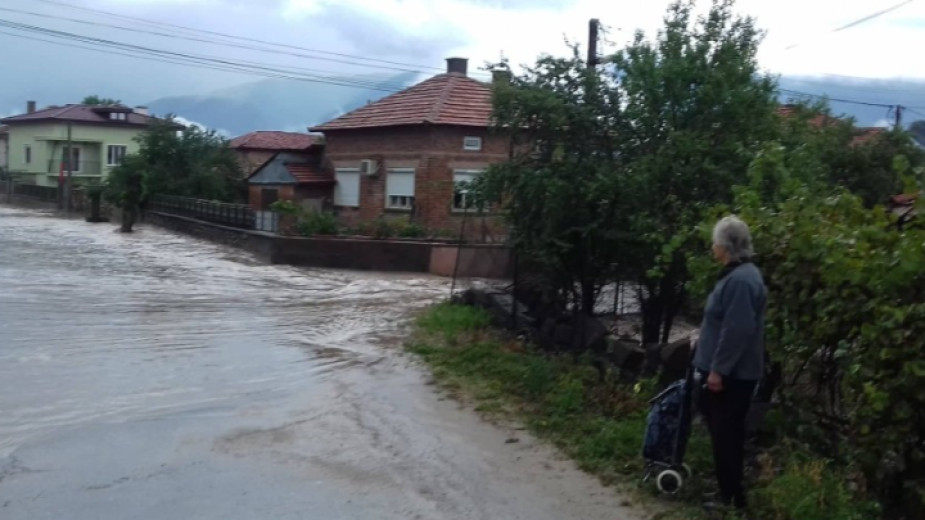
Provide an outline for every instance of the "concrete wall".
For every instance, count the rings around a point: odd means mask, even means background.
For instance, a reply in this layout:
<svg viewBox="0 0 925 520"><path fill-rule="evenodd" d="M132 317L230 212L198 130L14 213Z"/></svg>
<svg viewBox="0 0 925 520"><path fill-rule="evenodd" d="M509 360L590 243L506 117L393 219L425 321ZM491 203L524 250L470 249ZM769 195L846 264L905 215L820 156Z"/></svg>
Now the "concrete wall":
<svg viewBox="0 0 925 520"><path fill-rule="evenodd" d="M145 222L213 241L247 250L265 262L303 266L389 272L408 272L431 273L443 276L453 276L457 252L457 246L436 243L394 240L288 237L255 231L232 228L178 216L149 212L145 217ZM510 251L502 246L463 246L460 258L458 277L505 278L510 274Z"/></svg>
<svg viewBox="0 0 925 520"><path fill-rule="evenodd" d="M452 277L455 271L460 277L491 278L509 278L513 267L511 253L509 248L503 246L485 245L471 245L460 247L453 245L434 245L431 250L430 266L429 271L434 274L441 276Z"/></svg>

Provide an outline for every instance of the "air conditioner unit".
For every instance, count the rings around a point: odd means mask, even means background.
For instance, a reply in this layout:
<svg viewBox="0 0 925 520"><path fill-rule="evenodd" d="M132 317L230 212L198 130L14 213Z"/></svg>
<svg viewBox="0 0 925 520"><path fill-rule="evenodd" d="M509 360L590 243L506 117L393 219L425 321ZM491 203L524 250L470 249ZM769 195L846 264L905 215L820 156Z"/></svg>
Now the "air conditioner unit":
<svg viewBox="0 0 925 520"><path fill-rule="evenodd" d="M378 172L378 165L376 161L368 159L366 160L362 160L360 164L360 173L367 176L375 176Z"/></svg>

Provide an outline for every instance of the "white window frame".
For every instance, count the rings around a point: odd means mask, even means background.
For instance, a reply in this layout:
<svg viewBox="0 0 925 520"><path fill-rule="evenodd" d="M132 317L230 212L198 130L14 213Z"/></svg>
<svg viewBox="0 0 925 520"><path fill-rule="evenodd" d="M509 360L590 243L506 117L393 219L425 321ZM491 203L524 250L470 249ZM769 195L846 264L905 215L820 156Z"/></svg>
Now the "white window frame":
<svg viewBox="0 0 925 520"><path fill-rule="evenodd" d="M31 164L32 162L32 149L31 145L27 144L25 145L24 146L24 164Z"/></svg>
<svg viewBox="0 0 925 520"><path fill-rule="evenodd" d="M337 182L334 189L334 206L347 207L358 208L360 204L360 196L361 176L359 168L335 168L335 179ZM343 189L345 184L342 180L348 177L355 180L356 188L355 199L345 199Z"/></svg>
<svg viewBox="0 0 925 520"><path fill-rule="evenodd" d="M116 166L121 165L125 158L128 154L128 146L123 144L111 144L106 146L107 156L107 166ZM120 147L124 150L122 154L119 158L119 162L111 162L112 157L111 154L111 150L116 147Z"/></svg>
<svg viewBox="0 0 925 520"><path fill-rule="evenodd" d="M386 172L385 207L390 210L412 211L414 206L416 187L416 168L388 168ZM411 187L410 192L406 189L402 190L394 186L392 180L393 175L411 176Z"/></svg>
<svg viewBox="0 0 925 520"><path fill-rule="evenodd" d="M472 207L466 208L466 196L470 194L468 189L462 190L457 186L462 182L470 182L480 175L484 173L485 169L455 169L453 172L453 197L451 201L451 208L453 212L473 212L478 211L478 207ZM457 190L463 191L463 205L461 208L456 202ZM461 176L465 176L469 178L467 181L456 180Z"/></svg>
<svg viewBox="0 0 925 520"><path fill-rule="evenodd" d="M482 151L483 142L482 138L477 136L466 136L463 140L463 150L468 151Z"/></svg>

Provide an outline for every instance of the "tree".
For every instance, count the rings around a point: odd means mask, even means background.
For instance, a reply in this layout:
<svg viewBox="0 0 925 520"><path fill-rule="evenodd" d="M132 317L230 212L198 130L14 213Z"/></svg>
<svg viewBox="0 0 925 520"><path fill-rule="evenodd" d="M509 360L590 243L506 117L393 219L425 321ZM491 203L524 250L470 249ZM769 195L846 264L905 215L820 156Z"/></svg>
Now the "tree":
<svg viewBox="0 0 925 520"><path fill-rule="evenodd" d="M124 229L130 231L139 207L144 205L153 195L169 195L230 202L234 200L243 183L243 175L236 157L225 139L212 130L204 130L194 127L183 128L170 118L153 121L150 127L135 139L141 145L137 153L125 157L123 163L112 171L107 182L107 198L128 213L129 225L123 220Z"/></svg>
<svg viewBox="0 0 925 520"><path fill-rule="evenodd" d="M108 177L105 192L108 200L122 211L121 232L126 233L132 232L144 195L145 164L140 155L131 155L124 158L123 163L113 169Z"/></svg>
<svg viewBox="0 0 925 520"><path fill-rule="evenodd" d="M925 148L925 120L917 120L910 124L909 131L912 137L917 144L921 147Z"/></svg>
<svg viewBox="0 0 925 520"><path fill-rule="evenodd" d="M621 174L617 143L612 137L625 131L619 91L603 71L587 67L575 47L570 58L543 57L522 76L514 77L510 85L499 85L494 92L494 113L498 130L511 138L512 157L509 162L493 166L477 180L474 189L484 201L503 202L505 213L512 227L511 237L519 258L526 263L532 276L524 283L542 309L556 314L572 307L585 314L593 313L594 304L602 284L613 280L615 266L619 263L620 219L626 216L619 209L626 194L619 186ZM496 68L509 72L508 63L500 63Z"/></svg>
<svg viewBox="0 0 925 520"><path fill-rule="evenodd" d="M632 43L609 60L614 68L588 68L576 51L570 60L542 58L507 88L496 89L494 104L496 127L516 140L509 163L489 169L480 183L485 195L504 204L518 254L540 264L541 277L555 303L563 309L570 303L560 295L572 294L572 302L585 313L591 313L601 285L620 279L638 282L643 314L643 340L648 343L666 339L683 300L687 274L683 255L690 240L671 241L679 232L698 223L704 208L732 198L732 187L745 178L746 169L763 141L774 137L777 128L775 82L759 73L755 57L760 36L751 19L734 16L731 1L715 1L707 16L693 20L693 1L681 0L669 7L664 27L652 42L639 32Z"/></svg>
<svg viewBox="0 0 925 520"><path fill-rule="evenodd" d="M156 121L136 139L140 145L138 155L143 166L145 199L153 195L170 195L222 201L233 201L243 177L239 164L227 141L213 130L203 130L195 126L188 127L179 132L177 123L170 118Z"/></svg>
<svg viewBox="0 0 925 520"><path fill-rule="evenodd" d="M634 248L631 269L640 286L639 295L643 313L643 342L666 341L675 317L683 301L687 275L684 261L686 241L670 239L699 221L704 206L730 200L733 186L744 180L748 166L763 141L774 136L777 127L775 81L759 73L755 57L761 36L752 19L733 15L731 0L716 0L705 17L692 19L693 1L680 1L669 7L664 26L654 41L648 41L638 32L633 43L613 58L627 104L626 115L632 122L632 132L624 138L621 152L632 175L628 176L632 193L632 233L642 238L641 247Z"/></svg>
<svg viewBox="0 0 925 520"><path fill-rule="evenodd" d="M86 97L82 100L81 104L94 106L99 105L117 105L122 104L120 100L109 98L102 98L96 95L91 95Z"/></svg>

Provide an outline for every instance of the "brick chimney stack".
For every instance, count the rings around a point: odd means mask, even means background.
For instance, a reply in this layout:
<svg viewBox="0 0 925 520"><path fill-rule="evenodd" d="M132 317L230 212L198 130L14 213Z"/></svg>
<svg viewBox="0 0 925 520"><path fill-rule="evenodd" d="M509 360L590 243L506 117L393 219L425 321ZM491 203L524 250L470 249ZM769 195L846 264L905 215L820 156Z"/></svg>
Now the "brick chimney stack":
<svg viewBox="0 0 925 520"><path fill-rule="evenodd" d="M452 57L446 59L447 63L447 73L456 73L465 76L467 75L467 70L468 62L467 58Z"/></svg>
<svg viewBox="0 0 925 520"><path fill-rule="evenodd" d="M29 100L31 101L27 101L27 114L31 114L36 112L36 101Z"/></svg>

